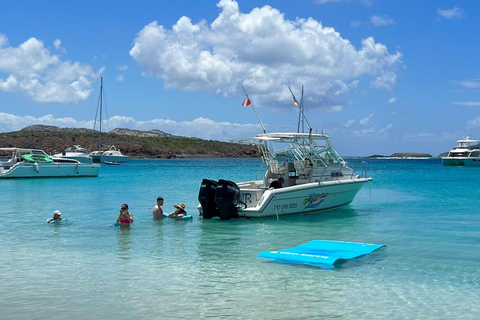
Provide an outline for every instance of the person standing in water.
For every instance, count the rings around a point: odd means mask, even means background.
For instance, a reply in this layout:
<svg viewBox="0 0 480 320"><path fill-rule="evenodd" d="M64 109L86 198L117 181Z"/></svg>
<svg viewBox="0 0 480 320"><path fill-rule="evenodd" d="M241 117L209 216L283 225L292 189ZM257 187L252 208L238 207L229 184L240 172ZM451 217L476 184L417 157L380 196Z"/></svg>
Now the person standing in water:
<svg viewBox="0 0 480 320"><path fill-rule="evenodd" d="M164 198L159 196L157 199L157 203L155 207L153 209L153 220L156 220L163 219L163 209L162 207L164 202Z"/></svg>
<svg viewBox="0 0 480 320"><path fill-rule="evenodd" d="M128 210L128 206L127 204L123 204L121 207L120 212L116 221L118 223L120 223L120 227L130 227L130 224L132 224L134 220L133 217L132 212L131 214Z"/></svg>

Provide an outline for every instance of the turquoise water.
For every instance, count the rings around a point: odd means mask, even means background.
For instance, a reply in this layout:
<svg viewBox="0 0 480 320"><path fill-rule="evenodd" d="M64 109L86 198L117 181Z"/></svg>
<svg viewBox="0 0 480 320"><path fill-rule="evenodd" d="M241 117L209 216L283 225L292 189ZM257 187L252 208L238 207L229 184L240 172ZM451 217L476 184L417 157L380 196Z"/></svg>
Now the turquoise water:
<svg viewBox="0 0 480 320"><path fill-rule="evenodd" d="M99 178L1 180L3 225L0 232L0 319L301 319L477 319L480 314L480 198L480 168L443 167L440 160L369 160L369 174L375 180L361 190L352 204L342 209L320 213L275 219L221 221L200 219L196 210L198 191L202 178L241 181L255 179L261 161L256 159L196 159L192 160L136 160L121 166L102 166ZM337 240L385 244L386 248L331 269L271 262L256 257L259 252L292 247L314 239ZM173 204L185 203L187 212L194 215L193 221L152 220L152 209L159 194L165 198L164 212L174 212ZM130 231L112 227L122 203L128 203L135 219ZM47 225L43 222L59 209L68 222L57 225Z"/></svg>

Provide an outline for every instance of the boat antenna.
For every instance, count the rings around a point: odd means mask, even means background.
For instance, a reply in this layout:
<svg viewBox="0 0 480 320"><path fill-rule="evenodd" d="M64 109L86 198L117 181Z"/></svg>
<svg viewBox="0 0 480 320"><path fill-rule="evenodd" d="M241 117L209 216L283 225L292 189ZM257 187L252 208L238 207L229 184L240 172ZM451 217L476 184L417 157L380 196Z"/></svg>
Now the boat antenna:
<svg viewBox="0 0 480 320"><path fill-rule="evenodd" d="M293 104L299 108L303 119L307 125L309 129L309 134L313 133L312 132L312 129L308 122L308 121L305 116L302 109L299 105L292 90L291 89L289 85L288 87L292 95L293 99ZM302 90L302 97L303 95L303 88Z"/></svg>
<svg viewBox="0 0 480 320"><path fill-rule="evenodd" d="M101 137L102 127L101 129L102 123L102 103L103 93L103 77L101 77L101 84L100 93L98 98L96 111L92 135L91 140L90 147L91 149L93 145L93 141L98 115L100 120L99 125L99 149L97 150L100 150Z"/></svg>
<svg viewBox="0 0 480 320"><path fill-rule="evenodd" d="M323 136L324 132L324 128L325 112L325 96L323 97L322 106L322 128L321 133Z"/></svg>
<svg viewBox="0 0 480 320"><path fill-rule="evenodd" d="M245 107L249 105L251 105L255 113L258 120L262 127L264 134L266 134L266 130L264 125L255 109L253 104L252 104L250 99L243 85L242 84L242 88L246 96L246 97L243 103L242 104L243 107Z"/></svg>

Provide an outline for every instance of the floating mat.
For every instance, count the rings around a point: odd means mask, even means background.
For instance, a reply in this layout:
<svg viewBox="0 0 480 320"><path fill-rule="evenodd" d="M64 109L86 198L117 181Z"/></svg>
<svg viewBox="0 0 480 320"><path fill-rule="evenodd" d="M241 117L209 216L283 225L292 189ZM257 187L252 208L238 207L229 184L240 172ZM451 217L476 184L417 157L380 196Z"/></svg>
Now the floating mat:
<svg viewBox="0 0 480 320"><path fill-rule="evenodd" d="M351 259L368 254L386 245L381 245L349 242L320 240L312 240L311 242L305 243L293 248L278 250L280 251L267 251L259 253L258 257L263 258L272 259L278 262L305 264L317 266L318 265L331 265L340 260L346 260Z"/></svg>

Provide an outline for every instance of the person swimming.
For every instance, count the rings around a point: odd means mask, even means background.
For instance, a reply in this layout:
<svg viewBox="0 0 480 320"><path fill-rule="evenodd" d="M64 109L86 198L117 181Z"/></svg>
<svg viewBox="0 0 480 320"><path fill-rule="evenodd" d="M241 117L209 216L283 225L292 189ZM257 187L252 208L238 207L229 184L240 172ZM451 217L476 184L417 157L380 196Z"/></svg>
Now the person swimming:
<svg viewBox="0 0 480 320"><path fill-rule="evenodd" d="M116 221L118 223L120 223L120 227L130 227L130 224L132 224L134 220L133 217L132 212L131 214L128 210L128 206L127 204L123 204L121 207L119 214Z"/></svg>
<svg viewBox="0 0 480 320"><path fill-rule="evenodd" d="M46 222L47 224L52 222L53 221L59 222L63 219L61 217L62 213L58 210L55 210L53 213L53 217L47 220Z"/></svg>

